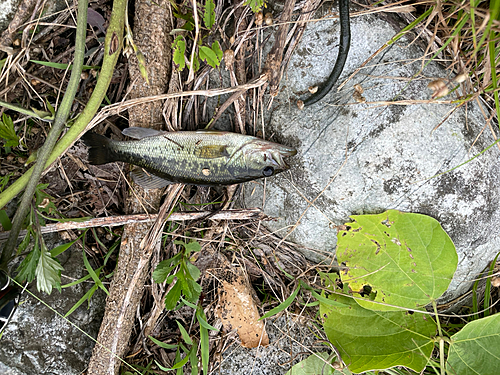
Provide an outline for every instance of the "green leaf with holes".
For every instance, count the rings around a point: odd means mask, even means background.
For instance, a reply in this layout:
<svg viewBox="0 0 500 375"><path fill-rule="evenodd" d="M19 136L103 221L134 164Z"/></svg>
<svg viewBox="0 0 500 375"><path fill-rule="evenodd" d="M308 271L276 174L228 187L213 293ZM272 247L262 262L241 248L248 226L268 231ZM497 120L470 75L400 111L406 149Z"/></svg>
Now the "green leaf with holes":
<svg viewBox="0 0 500 375"><path fill-rule="evenodd" d="M497 374L500 367L500 314L496 314L469 323L457 333L451 337L451 343L448 356L447 368L450 374L472 375L481 374Z"/></svg>
<svg viewBox="0 0 500 375"><path fill-rule="evenodd" d="M199 49L199 58L204 61L213 68L217 68L221 62L223 57L223 53L218 42L216 40L212 45L212 47L200 46Z"/></svg>
<svg viewBox="0 0 500 375"><path fill-rule="evenodd" d="M215 6L213 0L207 0L205 4L205 9L203 17L204 23L206 27L210 30L214 24L215 22Z"/></svg>
<svg viewBox="0 0 500 375"><path fill-rule="evenodd" d="M185 56L186 44L184 38L181 36L177 36L174 40L172 44L172 49L174 50L173 57L174 64L175 64L178 71L182 71L184 69L185 65Z"/></svg>
<svg viewBox="0 0 500 375"><path fill-rule="evenodd" d="M429 216L419 214L405 213L395 210L390 210L381 214L352 216L354 222L346 224L346 229L338 232L337 256L339 263L345 262L348 270L341 275L343 283L348 283L352 291L365 292L371 288L370 298L374 303L369 300L357 300L361 306L376 310L398 310L398 308L379 304L382 303L412 309L419 309L441 296L447 289L457 267L458 258L453 242L437 221Z"/></svg>
<svg viewBox="0 0 500 375"><path fill-rule="evenodd" d="M363 308L351 298L342 295L330 294L329 299L345 304L348 307L338 307L320 302L320 313L324 321L324 329L330 341L339 351L342 359L353 373L358 373L371 370L379 370L399 366L404 366L419 372L426 366L433 350L434 344L431 338L436 332L436 325L429 315L404 311L377 311Z"/></svg>

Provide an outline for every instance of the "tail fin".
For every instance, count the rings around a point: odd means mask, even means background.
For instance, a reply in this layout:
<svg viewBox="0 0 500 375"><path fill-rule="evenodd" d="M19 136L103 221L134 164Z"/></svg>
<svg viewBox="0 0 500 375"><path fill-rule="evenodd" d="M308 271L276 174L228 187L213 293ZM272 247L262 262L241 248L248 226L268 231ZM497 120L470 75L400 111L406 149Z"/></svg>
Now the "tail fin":
<svg viewBox="0 0 500 375"><path fill-rule="evenodd" d="M88 160L90 164L94 165L98 165L105 164L111 162L116 161L114 154L111 147L112 141L104 136L91 132L87 132L81 138L85 144L89 147L88 154Z"/></svg>

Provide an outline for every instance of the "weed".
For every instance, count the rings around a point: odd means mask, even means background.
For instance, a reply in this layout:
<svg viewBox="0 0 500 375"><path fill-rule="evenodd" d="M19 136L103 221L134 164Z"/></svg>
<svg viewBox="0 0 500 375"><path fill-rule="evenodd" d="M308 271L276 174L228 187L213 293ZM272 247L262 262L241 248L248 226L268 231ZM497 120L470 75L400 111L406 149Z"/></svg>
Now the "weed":
<svg viewBox="0 0 500 375"><path fill-rule="evenodd" d="M12 147L17 147L19 144L19 137L16 132L11 117L4 113L2 116L2 121L0 121L0 138L2 138L4 142L3 146L6 154L10 153Z"/></svg>

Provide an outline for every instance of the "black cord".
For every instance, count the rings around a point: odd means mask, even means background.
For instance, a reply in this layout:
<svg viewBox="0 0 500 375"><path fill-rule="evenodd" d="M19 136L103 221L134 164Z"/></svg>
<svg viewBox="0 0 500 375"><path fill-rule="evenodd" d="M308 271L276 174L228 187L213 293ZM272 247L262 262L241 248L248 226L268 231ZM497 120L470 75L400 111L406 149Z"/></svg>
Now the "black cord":
<svg viewBox="0 0 500 375"><path fill-rule="evenodd" d="M339 49L337 59L334 67L327 81L320 87L316 93L304 101L304 105L307 106L311 105L317 102L327 95L328 93L336 83L343 70L348 54L350 46L350 37L351 39L350 30L349 5L349 0L339 0L339 14L341 28Z"/></svg>

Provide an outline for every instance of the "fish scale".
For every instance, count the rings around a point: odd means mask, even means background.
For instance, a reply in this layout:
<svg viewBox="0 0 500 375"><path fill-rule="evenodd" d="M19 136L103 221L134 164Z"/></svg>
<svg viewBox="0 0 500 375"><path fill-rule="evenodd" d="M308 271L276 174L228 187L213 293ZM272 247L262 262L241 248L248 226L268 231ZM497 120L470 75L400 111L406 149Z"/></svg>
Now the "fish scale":
<svg viewBox="0 0 500 375"><path fill-rule="evenodd" d="M147 171L146 176L137 179L149 179L154 181L152 188L162 184L157 178L163 179L164 184L175 182L202 185L224 185L237 183L273 175L288 169L282 157L294 155L296 151L292 148L250 136L227 132L210 131L178 132L160 132L149 129L137 128L127 128L123 133L141 139L133 141L115 141L93 133L88 133L82 138L89 147L89 161L93 164L102 164L114 161L122 161L141 167Z"/></svg>

